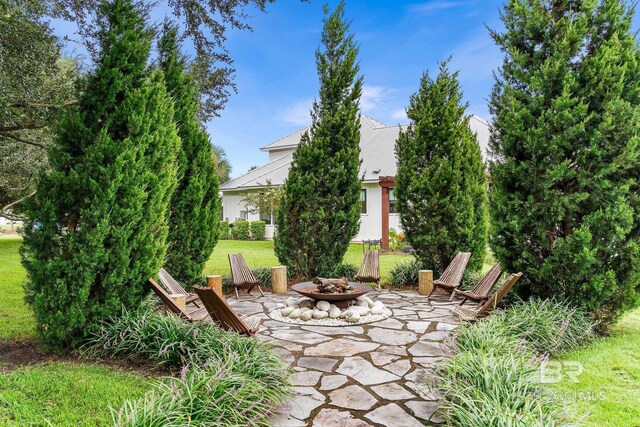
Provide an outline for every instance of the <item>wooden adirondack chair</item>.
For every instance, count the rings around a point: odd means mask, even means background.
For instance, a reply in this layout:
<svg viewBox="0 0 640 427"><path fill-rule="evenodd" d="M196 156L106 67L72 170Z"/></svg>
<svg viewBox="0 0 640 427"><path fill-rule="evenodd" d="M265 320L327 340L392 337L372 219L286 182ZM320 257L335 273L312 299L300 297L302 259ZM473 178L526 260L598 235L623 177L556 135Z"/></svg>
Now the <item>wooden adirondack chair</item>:
<svg viewBox="0 0 640 427"><path fill-rule="evenodd" d="M247 288L247 295L255 287L257 287L263 297L264 294L260 286L260 280L256 279L251 270L246 263L242 255L240 254L228 254L232 277L232 279L236 296L239 299L238 288Z"/></svg>
<svg viewBox="0 0 640 427"><path fill-rule="evenodd" d="M194 286L194 289L211 317L220 327L226 330L231 331L250 336L255 334L258 330L262 320L258 315L250 318L245 316L238 316L224 298L217 294L217 292L211 288L207 287Z"/></svg>
<svg viewBox="0 0 640 427"><path fill-rule="evenodd" d="M165 269L161 268L159 272L158 277L160 283L166 290L170 294L185 294L185 303L188 304L193 303L197 307L201 307L201 304L199 304L199 298L196 294L192 293L188 293Z"/></svg>
<svg viewBox="0 0 640 427"><path fill-rule="evenodd" d="M469 299L474 301L481 305L488 300L489 296L493 290L502 272L500 264L496 263L478 283L476 284L472 290L466 291L455 289L453 291L450 299L452 302L457 295L463 298L460 307Z"/></svg>
<svg viewBox="0 0 640 427"><path fill-rule="evenodd" d="M450 263L438 279L433 282L433 288L429 295L430 296L439 288L447 291L451 293L459 286L463 275L471 255L471 252L459 252Z"/></svg>
<svg viewBox="0 0 640 427"><path fill-rule="evenodd" d="M173 297L169 294L151 278L149 278L148 282L151 288L157 296L161 299L168 309L180 317L189 322L194 322L204 320L208 315L206 308L200 308L192 311L188 311L177 304Z"/></svg>
<svg viewBox="0 0 640 427"><path fill-rule="evenodd" d="M452 313L458 315L462 320L473 321L489 314L497 305L520 278L523 273L517 273L511 274L492 296L482 305L475 311L458 306L451 310Z"/></svg>
<svg viewBox="0 0 640 427"><path fill-rule="evenodd" d="M380 290L380 278L379 255L379 250L367 250L364 257L363 261L357 274L354 279L359 282L370 283L375 283Z"/></svg>

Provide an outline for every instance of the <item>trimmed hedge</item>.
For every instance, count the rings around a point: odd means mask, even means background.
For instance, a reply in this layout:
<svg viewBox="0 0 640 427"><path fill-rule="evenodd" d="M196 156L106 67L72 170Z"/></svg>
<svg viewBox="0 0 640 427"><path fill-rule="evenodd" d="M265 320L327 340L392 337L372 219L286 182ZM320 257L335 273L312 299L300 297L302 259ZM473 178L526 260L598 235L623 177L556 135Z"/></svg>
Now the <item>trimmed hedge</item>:
<svg viewBox="0 0 640 427"><path fill-rule="evenodd" d="M250 224L250 231L252 240L264 240L266 235L266 222L264 221L252 221Z"/></svg>
<svg viewBox="0 0 640 427"><path fill-rule="evenodd" d="M235 240L250 240L250 225L249 221L243 220L239 220L234 223L232 230L232 235Z"/></svg>
<svg viewBox="0 0 640 427"><path fill-rule="evenodd" d="M230 226L228 221L221 221L219 224L219 239L224 240L228 240L229 238L230 230Z"/></svg>

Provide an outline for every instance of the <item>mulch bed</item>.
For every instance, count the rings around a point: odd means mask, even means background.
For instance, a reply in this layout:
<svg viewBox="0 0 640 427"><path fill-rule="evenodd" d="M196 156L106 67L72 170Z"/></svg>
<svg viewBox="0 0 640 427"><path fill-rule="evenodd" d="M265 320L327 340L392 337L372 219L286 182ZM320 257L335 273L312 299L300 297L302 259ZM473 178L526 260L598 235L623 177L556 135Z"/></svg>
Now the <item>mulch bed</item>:
<svg viewBox="0 0 640 427"><path fill-rule="evenodd" d="M154 362L131 359L91 359L80 357L76 352L58 353L48 351L38 342L34 340L19 341L13 340L0 340L0 373L7 373L23 367L33 366L43 364L64 362L103 365L126 372L133 372L146 378L156 378L164 376L176 374L177 373L158 366Z"/></svg>

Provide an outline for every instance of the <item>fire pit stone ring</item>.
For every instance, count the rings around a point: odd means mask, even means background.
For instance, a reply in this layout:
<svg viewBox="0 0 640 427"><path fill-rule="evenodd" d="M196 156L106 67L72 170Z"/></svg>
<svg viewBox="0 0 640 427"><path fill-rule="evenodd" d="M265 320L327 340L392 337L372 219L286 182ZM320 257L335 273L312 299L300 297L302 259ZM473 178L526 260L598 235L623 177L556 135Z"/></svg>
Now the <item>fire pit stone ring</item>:
<svg viewBox="0 0 640 427"><path fill-rule="evenodd" d="M327 301L334 304L339 308L344 309L349 307L349 302L373 290L373 288L367 284L355 282L349 282L351 291L344 293L320 293L316 284L312 282L302 282L292 286L292 289L302 295L310 298L316 301Z"/></svg>

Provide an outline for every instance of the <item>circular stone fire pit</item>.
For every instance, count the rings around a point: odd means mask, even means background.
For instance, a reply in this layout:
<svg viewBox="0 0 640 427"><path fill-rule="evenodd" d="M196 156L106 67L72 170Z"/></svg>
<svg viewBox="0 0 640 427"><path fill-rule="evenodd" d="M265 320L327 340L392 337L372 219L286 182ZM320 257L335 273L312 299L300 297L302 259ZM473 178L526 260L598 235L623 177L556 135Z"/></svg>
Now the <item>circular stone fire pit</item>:
<svg viewBox="0 0 640 427"><path fill-rule="evenodd" d="M292 288L303 296L298 298L290 297L283 302L278 304L268 314L271 318L280 322L324 326L341 326L370 323L388 318L393 313L380 301L373 301L364 294L372 290L370 286L365 284L350 282L346 292L333 292L327 293L319 292L317 285L311 282L295 284ZM346 286L343 281L342 286Z"/></svg>
<svg viewBox="0 0 640 427"><path fill-rule="evenodd" d="M292 286L292 289L302 295L310 298L316 301L327 301L334 304L341 309L349 308L350 301L364 295L373 289L371 286L361 283L353 282L349 282L350 288L350 292L340 293L319 293L317 284L310 282L302 282Z"/></svg>

